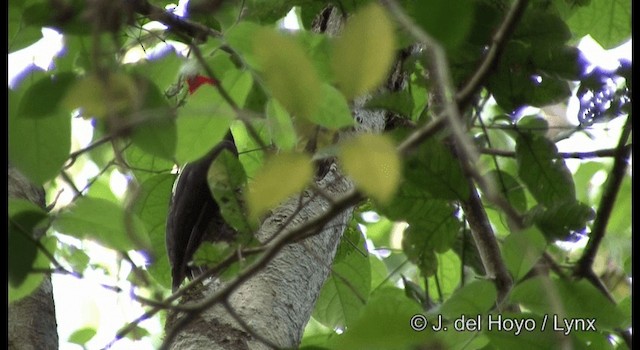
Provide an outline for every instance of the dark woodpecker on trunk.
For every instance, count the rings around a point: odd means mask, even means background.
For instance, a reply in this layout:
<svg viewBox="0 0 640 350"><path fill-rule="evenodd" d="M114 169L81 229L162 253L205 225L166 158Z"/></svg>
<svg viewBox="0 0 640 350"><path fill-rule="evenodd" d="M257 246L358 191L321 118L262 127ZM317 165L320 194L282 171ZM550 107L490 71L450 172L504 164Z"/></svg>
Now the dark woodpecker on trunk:
<svg viewBox="0 0 640 350"><path fill-rule="evenodd" d="M237 156L237 150L231 132L229 132L223 141L216 146L207 154L198 160L187 164L180 172L172 194L167 220L166 231L166 246L171 267L172 283L172 288L174 292L178 289L185 278L194 278L203 270L197 266L190 263L194 254L203 241L211 242L232 241L236 235L236 231L226 223L220 212L220 208L211 194L207 180L207 173L212 163L223 150L228 150Z"/></svg>

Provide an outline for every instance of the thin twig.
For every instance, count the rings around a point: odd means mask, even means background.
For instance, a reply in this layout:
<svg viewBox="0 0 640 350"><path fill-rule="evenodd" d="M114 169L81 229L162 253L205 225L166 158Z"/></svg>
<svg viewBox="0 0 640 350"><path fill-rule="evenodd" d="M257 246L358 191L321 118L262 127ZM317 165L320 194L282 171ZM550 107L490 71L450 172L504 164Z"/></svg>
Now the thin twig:
<svg viewBox="0 0 640 350"><path fill-rule="evenodd" d="M615 157L617 153L617 148L613 148L609 149L602 149L589 152L559 152L558 155L559 158L570 158L585 159L594 158ZM514 151L503 150L490 148L481 148L480 153L484 154L504 157L515 158L516 155ZM631 149L633 145L629 144L624 146L625 149Z"/></svg>

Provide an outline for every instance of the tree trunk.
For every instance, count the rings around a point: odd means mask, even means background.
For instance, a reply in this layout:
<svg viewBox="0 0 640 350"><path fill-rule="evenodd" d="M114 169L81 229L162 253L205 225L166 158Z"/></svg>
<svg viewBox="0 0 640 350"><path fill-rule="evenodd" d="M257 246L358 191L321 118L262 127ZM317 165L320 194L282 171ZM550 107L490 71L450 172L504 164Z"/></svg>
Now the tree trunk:
<svg viewBox="0 0 640 350"><path fill-rule="evenodd" d="M39 350L58 349L58 337L51 277L47 274L38 288L30 295L14 303L9 304L8 311L8 348L18 350ZM9 165L8 173L9 177L8 182L9 197L27 199L44 208L45 204L45 197L43 187L37 187L16 170Z"/></svg>

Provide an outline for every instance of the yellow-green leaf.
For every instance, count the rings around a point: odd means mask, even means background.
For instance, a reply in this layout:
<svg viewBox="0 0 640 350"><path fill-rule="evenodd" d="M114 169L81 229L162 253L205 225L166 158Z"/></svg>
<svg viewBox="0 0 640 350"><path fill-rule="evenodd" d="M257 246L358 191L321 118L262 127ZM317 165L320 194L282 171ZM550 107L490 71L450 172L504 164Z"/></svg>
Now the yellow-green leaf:
<svg viewBox="0 0 640 350"><path fill-rule="evenodd" d="M265 28L257 31L254 40L254 50L264 76L264 80L272 95L293 115L308 118L316 112L321 99L321 84L314 66L298 42L291 38L278 33L270 29Z"/></svg>
<svg viewBox="0 0 640 350"><path fill-rule="evenodd" d="M311 160L306 154L290 153L281 153L267 160L264 165L255 176L254 180L249 186L247 201L252 218L256 218L263 214L268 210L274 207L290 196L302 190L311 181L313 174L313 168Z"/></svg>
<svg viewBox="0 0 640 350"><path fill-rule="evenodd" d="M372 3L361 10L353 16L347 24L341 37L338 38L334 44L332 56L332 67L337 86L349 100L350 99L374 89L384 81L390 68L394 58L395 41L393 24L381 6Z"/></svg>
<svg viewBox="0 0 640 350"><path fill-rule="evenodd" d="M135 82L126 74L119 73L108 75L104 80L92 74L83 79L77 81L74 85L70 87L63 101L63 106L69 109L82 108L82 115L86 118L92 117L103 118L111 114L115 115L126 111L132 108L141 96L141 92L137 90Z"/></svg>
<svg viewBox="0 0 640 350"><path fill-rule="evenodd" d="M354 181L358 187L372 197L382 202L388 202L394 194L400 181L401 161L392 141L382 135L378 135L366 134L347 141L341 146L339 158L345 171Z"/></svg>

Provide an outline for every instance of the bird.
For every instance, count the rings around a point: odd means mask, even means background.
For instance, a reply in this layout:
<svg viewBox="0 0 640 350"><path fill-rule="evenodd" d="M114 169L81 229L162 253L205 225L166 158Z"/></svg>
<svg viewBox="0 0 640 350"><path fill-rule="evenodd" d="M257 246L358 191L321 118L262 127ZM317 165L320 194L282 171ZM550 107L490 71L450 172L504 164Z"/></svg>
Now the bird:
<svg viewBox="0 0 640 350"><path fill-rule="evenodd" d="M195 278L203 269L190 264L194 254L204 241L216 242L224 241L228 242L233 241L237 233L231 226L226 223L220 211L220 207L212 195L208 185L207 174L210 166L223 150L228 150L237 157L238 153L230 130L224 139L204 156L196 161L186 164L179 174L171 197L166 224L166 247L171 268L172 286L173 293L179 288L185 278Z"/></svg>

